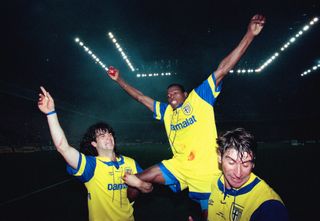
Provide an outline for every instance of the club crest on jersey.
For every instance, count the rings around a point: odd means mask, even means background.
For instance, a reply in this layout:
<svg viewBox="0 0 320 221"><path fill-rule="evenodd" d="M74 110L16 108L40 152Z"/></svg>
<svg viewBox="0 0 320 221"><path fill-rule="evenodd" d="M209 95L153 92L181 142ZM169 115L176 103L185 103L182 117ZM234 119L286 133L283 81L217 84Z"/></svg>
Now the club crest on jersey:
<svg viewBox="0 0 320 221"><path fill-rule="evenodd" d="M190 115L191 114L193 110L191 105L189 104L191 103L188 103L182 107L183 113L186 115Z"/></svg>
<svg viewBox="0 0 320 221"><path fill-rule="evenodd" d="M129 167L127 167L124 169L125 173L132 174L132 169Z"/></svg>
<svg viewBox="0 0 320 221"><path fill-rule="evenodd" d="M231 209L230 212L231 214L230 215L231 221L240 221L241 219L241 218L243 211L243 207L242 207L239 205L235 203L232 203Z"/></svg>

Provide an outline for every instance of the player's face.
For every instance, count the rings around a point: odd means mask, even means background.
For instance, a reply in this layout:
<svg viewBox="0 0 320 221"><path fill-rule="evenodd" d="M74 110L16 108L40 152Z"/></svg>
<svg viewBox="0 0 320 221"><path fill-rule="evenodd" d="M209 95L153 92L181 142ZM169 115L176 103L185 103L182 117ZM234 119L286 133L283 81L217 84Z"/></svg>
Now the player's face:
<svg viewBox="0 0 320 221"><path fill-rule="evenodd" d="M184 102L187 96L187 94L186 92L182 92L180 88L177 86L172 86L167 90L167 94L168 102L171 106L174 109L178 107L178 106Z"/></svg>
<svg viewBox="0 0 320 221"><path fill-rule="evenodd" d="M107 131L105 131L100 129L96 131L96 148L98 149L109 150L113 150L114 148L114 139L112 135L112 134Z"/></svg>
<svg viewBox="0 0 320 221"><path fill-rule="evenodd" d="M241 187L249 180L251 172L254 166L253 159L252 155L246 152L241 156L237 150L231 148L226 151L220 160L225 179L225 184L227 188L239 188Z"/></svg>

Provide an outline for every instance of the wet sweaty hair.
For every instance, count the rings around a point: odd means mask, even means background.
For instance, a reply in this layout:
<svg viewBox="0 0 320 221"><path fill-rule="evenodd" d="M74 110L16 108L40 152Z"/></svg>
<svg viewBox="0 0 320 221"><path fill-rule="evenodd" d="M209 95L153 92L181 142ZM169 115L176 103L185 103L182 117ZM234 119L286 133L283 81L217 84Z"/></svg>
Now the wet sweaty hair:
<svg viewBox="0 0 320 221"><path fill-rule="evenodd" d="M228 149L235 149L238 153L240 157L241 160L242 158L244 153L246 152L252 155L253 163L256 157L256 152L257 144L254 139L254 136L243 128L236 128L236 129L228 131L224 133L217 138L218 150L220 153L222 157Z"/></svg>
<svg viewBox="0 0 320 221"><path fill-rule="evenodd" d="M118 155L116 149L116 140L115 133L112 127L108 124L104 122L99 122L89 127L83 136L81 141L80 144L80 152L81 152L86 155L94 156L98 156L98 153L96 149L91 143L92 141L96 142L96 135L97 131L101 130L104 132L111 133L114 139L115 144L114 148L114 152Z"/></svg>
<svg viewBox="0 0 320 221"><path fill-rule="evenodd" d="M167 90L172 87L174 87L174 86L179 88L182 92L183 93L187 91L185 90L184 86L181 86L183 85L176 83L172 83L174 84L170 84L167 88Z"/></svg>

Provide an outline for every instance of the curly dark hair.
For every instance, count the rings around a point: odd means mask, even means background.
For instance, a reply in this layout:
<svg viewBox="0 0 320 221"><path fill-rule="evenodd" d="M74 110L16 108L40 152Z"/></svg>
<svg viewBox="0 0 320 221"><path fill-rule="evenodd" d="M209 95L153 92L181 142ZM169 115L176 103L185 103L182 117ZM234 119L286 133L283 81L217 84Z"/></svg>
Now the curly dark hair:
<svg viewBox="0 0 320 221"><path fill-rule="evenodd" d="M102 130L102 131L111 133L114 139L115 144L114 151L116 154L117 156L118 154L116 150L116 140L115 133L112 127L108 124L104 122L99 122L89 127L83 136L81 141L80 144L80 152L81 152L86 155L94 156L98 156L98 153L96 149L91 143L92 141L96 141L96 133L98 130Z"/></svg>
<svg viewBox="0 0 320 221"><path fill-rule="evenodd" d="M227 131L221 135L217 138L218 150L220 152L221 156L229 149L233 148L234 149L238 152L240 157L242 158L243 154L246 152L252 155L253 163L256 157L256 152L257 144L254 139L254 136L243 128L237 128L233 130Z"/></svg>

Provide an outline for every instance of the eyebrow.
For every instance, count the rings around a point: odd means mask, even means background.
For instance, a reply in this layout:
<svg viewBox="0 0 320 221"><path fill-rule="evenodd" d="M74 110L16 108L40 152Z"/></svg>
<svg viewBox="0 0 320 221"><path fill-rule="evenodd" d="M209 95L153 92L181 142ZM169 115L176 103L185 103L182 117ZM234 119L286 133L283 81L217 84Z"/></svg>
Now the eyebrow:
<svg viewBox="0 0 320 221"><path fill-rule="evenodd" d="M228 159L229 159L235 162L237 162L237 160L236 160L231 157L227 155L227 156L224 157ZM240 160L242 161L241 162L242 164L250 162L252 163L253 161L253 159L245 161Z"/></svg>

